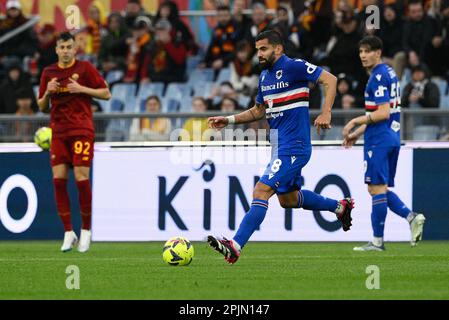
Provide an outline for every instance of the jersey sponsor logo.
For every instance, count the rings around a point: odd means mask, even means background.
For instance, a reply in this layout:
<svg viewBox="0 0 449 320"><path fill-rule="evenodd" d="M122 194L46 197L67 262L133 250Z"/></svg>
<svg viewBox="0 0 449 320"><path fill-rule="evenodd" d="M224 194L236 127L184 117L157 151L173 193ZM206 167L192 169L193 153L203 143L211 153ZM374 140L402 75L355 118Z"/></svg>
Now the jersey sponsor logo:
<svg viewBox="0 0 449 320"><path fill-rule="evenodd" d="M389 90L385 87L381 85L378 87L378 91L377 89L374 94L375 94L375 97L384 97L385 95L385 91Z"/></svg>
<svg viewBox="0 0 449 320"><path fill-rule="evenodd" d="M277 70L276 73L276 79L279 79L277 80L281 79L283 72L282 70Z"/></svg>
<svg viewBox="0 0 449 320"><path fill-rule="evenodd" d="M272 85L262 86L261 87L262 92L273 90L286 88L289 87L289 82L279 81L281 82L276 82L276 83Z"/></svg>
<svg viewBox="0 0 449 320"><path fill-rule="evenodd" d="M398 132L400 129L400 123L394 120L395 121L392 121L391 125L391 129L396 132Z"/></svg>

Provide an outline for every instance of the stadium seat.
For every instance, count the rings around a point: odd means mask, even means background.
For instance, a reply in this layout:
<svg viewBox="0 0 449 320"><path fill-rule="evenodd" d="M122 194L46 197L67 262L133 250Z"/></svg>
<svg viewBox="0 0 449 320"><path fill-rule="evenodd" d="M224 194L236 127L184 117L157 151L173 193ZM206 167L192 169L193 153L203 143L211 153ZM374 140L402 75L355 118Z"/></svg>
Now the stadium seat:
<svg viewBox="0 0 449 320"><path fill-rule="evenodd" d="M188 82L190 83L194 83L200 81L205 81L214 82L215 72L212 68L204 68L202 69L195 69L189 76Z"/></svg>
<svg viewBox="0 0 449 320"><path fill-rule="evenodd" d="M193 95L196 96L204 97L205 98L209 97L210 94L214 84L212 83L214 82L201 81L197 81L199 82L189 84L191 87L194 93Z"/></svg>
<svg viewBox="0 0 449 320"><path fill-rule="evenodd" d="M166 96L163 97L176 99L180 101L181 100L185 97L190 97L192 92L192 90L190 86L185 83L178 83L174 82L168 84L165 95Z"/></svg>
<svg viewBox="0 0 449 320"><path fill-rule="evenodd" d="M240 106L246 109L251 101L251 97L241 94L240 96L239 94L238 102Z"/></svg>
<svg viewBox="0 0 449 320"><path fill-rule="evenodd" d="M123 78L124 74L124 72L120 70L115 70L107 73L105 81L106 80L109 84L112 83L119 81Z"/></svg>
<svg viewBox="0 0 449 320"><path fill-rule="evenodd" d="M138 105L136 105L136 99L135 95L136 89L136 84L124 84L120 83L113 86L111 94L112 95L111 104L114 99L119 100L124 103L124 107L123 112L138 112ZM106 110L109 111L111 110Z"/></svg>
<svg viewBox="0 0 449 320"><path fill-rule="evenodd" d="M423 141L433 140L437 140L440 131L439 126L433 125L420 125L422 126L417 126L413 131L412 139L414 140Z"/></svg>
<svg viewBox="0 0 449 320"><path fill-rule="evenodd" d="M155 83L151 83L141 84L138 90L137 96L136 98L137 108L138 112L143 112L145 109L145 102L148 97L152 95L155 95L162 99L165 85L161 82L153 82Z"/></svg>
<svg viewBox="0 0 449 320"><path fill-rule="evenodd" d="M322 132L318 135L317 131L315 127L311 127L311 139L312 141L317 140L322 140L324 139L324 135L323 130L320 131Z"/></svg>
<svg viewBox="0 0 449 320"><path fill-rule="evenodd" d="M186 66L186 73L187 75L191 74L193 70L197 68L198 64L201 63L202 59L202 57L198 55L196 56L189 56L187 57Z"/></svg>
<svg viewBox="0 0 449 320"><path fill-rule="evenodd" d="M180 112L192 112L192 98L190 97L185 97L181 100L180 105Z"/></svg>
<svg viewBox="0 0 449 320"><path fill-rule="evenodd" d="M226 81L230 81L231 73L231 72L230 68L222 68L219 73L215 82L218 84L219 84Z"/></svg>

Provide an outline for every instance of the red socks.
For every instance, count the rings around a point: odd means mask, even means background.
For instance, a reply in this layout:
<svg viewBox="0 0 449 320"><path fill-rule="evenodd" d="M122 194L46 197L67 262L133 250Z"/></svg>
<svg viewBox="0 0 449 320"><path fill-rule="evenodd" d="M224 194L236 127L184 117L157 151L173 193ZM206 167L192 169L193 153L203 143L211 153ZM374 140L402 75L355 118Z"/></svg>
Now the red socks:
<svg viewBox="0 0 449 320"><path fill-rule="evenodd" d="M56 203L58 214L64 226L64 231L69 231L73 230L71 222L70 204L69 195L67 189L67 179L58 179L53 179L55 189L55 193ZM85 180L76 182L79 195L79 202L81 214L82 222L82 229L91 230L92 193L90 184L89 180Z"/></svg>
<svg viewBox="0 0 449 320"><path fill-rule="evenodd" d="M65 232L73 230L72 229L70 210L70 202L68 193L67 188L67 179L59 179L55 178L53 180L55 191L55 195L56 203L58 214L63 224Z"/></svg>
<svg viewBox="0 0 449 320"><path fill-rule="evenodd" d="M82 229L91 230L91 223L92 201L92 193L90 184L89 180L76 181L79 195L79 200L82 222Z"/></svg>

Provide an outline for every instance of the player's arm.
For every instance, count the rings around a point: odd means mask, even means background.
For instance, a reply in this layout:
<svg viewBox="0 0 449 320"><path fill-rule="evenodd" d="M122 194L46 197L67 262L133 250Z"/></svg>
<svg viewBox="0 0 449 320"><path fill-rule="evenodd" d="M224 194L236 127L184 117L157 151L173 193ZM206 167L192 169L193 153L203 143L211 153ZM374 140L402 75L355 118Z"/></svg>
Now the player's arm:
<svg viewBox="0 0 449 320"><path fill-rule="evenodd" d="M249 109L238 114L226 117L221 116L213 117L208 118L208 123L210 128L213 128L219 130L225 127L230 124L241 124L253 122L261 119L265 117L265 106L261 104L257 103L253 107Z"/></svg>
<svg viewBox="0 0 449 320"><path fill-rule="evenodd" d="M365 130L367 125L383 121L388 120L390 116L390 103L384 103L379 105L377 110L373 112L354 118L350 121L346 125L343 129L343 136L345 140L349 140L356 139L362 134L363 134ZM353 132L351 132L354 127L362 126Z"/></svg>
<svg viewBox="0 0 449 320"><path fill-rule="evenodd" d="M50 97L51 93L56 93L59 88L59 83L57 80L57 78L53 78L46 86L44 93L41 98L38 99L37 103L40 110L40 111L45 113L49 111Z"/></svg>
<svg viewBox="0 0 449 320"><path fill-rule="evenodd" d="M331 112L333 104L335 99L337 87L337 77L327 71L323 70L319 78L318 79L318 83L323 86L325 98L321 114L315 119L314 124L317 128L318 135L320 132L320 128L328 129L331 128Z"/></svg>
<svg viewBox="0 0 449 320"><path fill-rule="evenodd" d="M70 93L77 93L86 94L94 98L100 99L103 100L108 100L111 98L111 94L109 89L107 85L105 88L98 88L96 89L85 86L80 85L78 82L70 78L69 77L70 82L67 87L68 88Z"/></svg>

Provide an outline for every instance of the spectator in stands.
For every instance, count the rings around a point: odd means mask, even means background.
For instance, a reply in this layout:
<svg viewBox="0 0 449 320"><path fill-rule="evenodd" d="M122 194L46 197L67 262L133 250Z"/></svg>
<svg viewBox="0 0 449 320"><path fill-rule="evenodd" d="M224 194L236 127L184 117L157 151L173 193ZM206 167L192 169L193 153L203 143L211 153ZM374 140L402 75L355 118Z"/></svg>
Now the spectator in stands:
<svg viewBox="0 0 449 320"><path fill-rule="evenodd" d="M108 18L107 29L107 34L103 37L99 54L98 61L100 67L106 74L113 70L120 70L125 72L126 68L126 62L127 50L126 39L130 37L130 33L126 27L120 14L118 13L111 13Z"/></svg>
<svg viewBox="0 0 449 320"><path fill-rule="evenodd" d="M128 46L126 61L126 65L127 67L123 81L127 83L140 82L142 76L142 72L147 72L144 67L144 62L151 46L153 37L151 20L145 16L140 16L135 21L132 32L132 37L127 38L126 42Z"/></svg>
<svg viewBox="0 0 449 320"><path fill-rule="evenodd" d="M411 82L406 85L403 91L402 100L402 106L406 108L438 108L440 103L440 94L438 86L430 80L429 74L427 68L421 65L412 67L412 77Z"/></svg>
<svg viewBox="0 0 449 320"><path fill-rule="evenodd" d="M33 27L31 27L16 35L0 45L0 57L15 57L21 60L26 57L32 57L37 49L37 37ZM23 14L21 8L20 0L8 0L6 3L6 17L2 20L0 20L0 37L16 29L30 21Z"/></svg>
<svg viewBox="0 0 449 320"><path fill-rule="evenodd" d="M449 0L442 0L441 5L441 15L444 32L445 36L443 42L444 54L445 58L449 56ZM447 81L449 82L449 59L445 59L445 63L444 66L443 66Z"/></svg>
<svg viewBox="0 0 449 320"><path fill-rule="evenodd" d="M165 19L161 19L156 23L155 30L155 41L152 42L146 55L141 78L143 82L147 82L151 81L168 83L173 82L185 82L185 76L187 53L187 49L185 45L182 41L178 42L174 39L176 31L172 29L170 22Z"/></svg>
<svg viewBox="0 0 449 320"><path fill-rule="evenodd" d="M256 37L259 33L268 29L272 25L266 14L266 7L264 4L255 2L252 6L252 19L251 23L247 28L244 34L246 35L243 37L252 43L254 43Z"/></svg>
<svg viewBox="0 0 449 320"><path fill-rule="evenodd" d="M408 4L408 17L404 25L403 41L402 44L405 54L401 61L402 66L416 66L423 63L427 64L434 75L438 75L440 72L440 66L444 64L444 56L442 56L442 41L441 28L437 20L427 15L424 9L422 2L418 0L410 0Z"/></svg>
<svg viewBox="0 0 449 320"><path fill-rule="evenodd" d="M107 20L105 8L101 2L97 0L94 0L90 5L88 9L88 15L87 24L85 28L86 35L86 45L84 49L84 53L92 58L93 62L98 57L100 50L102 38L105 36L107 31L106 26Z"/></svg>
<svg viewBox="0 0 449 320"><path fill-rule="evenodd" d="M39 44L38 51L35 53L34 58L37 63L38 72L35 76L36 79L40 79L42 70L47 66L57 62L58 58L55 50L57 33L54 25L50 24L45 24L42 28L38 34Z"/></svg>
<svg viewBox="0 0 449 320"><path fill-rule="evenodd" d="M227 67L234 57L235 48L236 44L242 36L242 34L236 21L232 19L230 8L231 7L222 5L217 8L217 25L212 32L212 38L209 44L205 58L205 65L210 68L210 67L216 70L220 70L222 68Z"/></svg>
<svg viewBox="0 0 449 320"><path fill-rule="evenodd" d="M403 70L400 67L399 62L400 57L403 56L402 40L403 32L403 20L401 16L399 16L396 7L393 5L388 5L384 7L383 14L383 18L382 22L381 27L378 31L377 34L382 40L384 44L384 48L382 51L384 61L388 64L393 67L396 72L398 79L401 79Z"/></svg>
<svg viewBox="0 0 449 320"><path fill-rule="evenodd" d="M125 23L128 29L130 30L134 28L136 20L138 17L147 16L150 20L151 22L151 17L147 14L141 4L141 0L128 0L127 4L124 11L122 14L123 18L124 16Z"/></svg>
<svg viewBox="0 0 449 320"><path fill-rule="evenodd" d="M197 117L193 116L195 117L188 118L184 124L183 129L187 131L188 135L190 141L199 141L203 140L203 136L206 130L208 130L208 123L206 117ZM207 101L202 97L194 97L192 100L193 113L203 113L207 111Z"/></svg>
<svg viewBox="0 0 449 320"><path fill-rule="evenodd" d="M187 50L190 55L196 55L199 48L191 31L187 25L180 19L179 14L179 10L177 5L174 1L166 0L160 6L158 12L156 16L155 23L162 19L166 19L171 23L172 29L172 36L174 40L178 43L183 43Z"/></svg>
<svg viewBox="0 0 449 320"><path fill-rule="evenodd" d="M224 113L232 113L238 110L242 108L239 105L237 100L233 98L228 97L224 97L221 102L220 105L220 111Z"/></svg>
<svg viewBox="0 0 449 320"><path fill-rule="evenodd" d="M343 73L338 75L337 88L337 94L334 103L334 109L344 109L346 110L355 108L357 105L362 106L360 99L356 99L356 94L355 96L352 83L352 79L348 76Z"/></svg>
<svg viewBox="0 0 449 320"><path fill-rule="evenodd" d="M35 100L34 93L30 93L26 88L24 89L20 89L15 93L16 99L16 110L15 114L18 116L31 116L35 114L32 107L33 103L33 100ZM28 121L16 121L14 124L14 133L15 137L14 140L18 142L28 142L32 141L32 138L36 129L36 125L32 122Z"/></svg>
<svg viewBox="0 0 449 320"><path fill-rule="evenodd" d="M252 58L254 52L253 48L254 46L247 41L243 40L237 43L236 50L236 55L233 61L230 65L231 74L230 81L233 86L237 92L242 93L246 95L251 95L253 91L257 90L258 76L255 71L255 66L253 65Z"/></svg>
<svg viewBox="0 0 449 320"><path fill-rule="evenodd" d="M238 100L238 94L231 83L231 82L227 81L225 81L216 86L214 86L207 100L208 102L209 110L220 110L221 105L221 101L225 98L233 98L234 100Z"/></svg>
<svg viewBox="0 0 449 320"><path fill-rule="evenodd" d="M335 23L337 28L337 32L333 39L330 42L328 49L328 57L327 61L323 61L330 67L332 73L335 74L345 73L349 75L360 83L366 78L366 73L361 64L358 54L358 43L361 39L361 37L357 30L358 24L353 12L352 8L345 8L337 14ZM363 82L364 85L367 82Z"/></svg>
<svg viewBox="0 0 449 320"><path fill-rule="evenodd" d="M234 19L238 24L238 25L241 30L245 30L249 29L251 24L251 20L247 15L243 14L243 10L246 9L246 1L244 0L234 0L234 5L232 9L232 16Z"/></svg>
<svg viewBox="0 0 449 320"><path fill-rule="evenodd" d="M168 140L171 126L169 118L161 117L155 118L146 118L134 119L130 129L130 140L138 140L161 141ZM157 113L161 112L162 107L159 97L152 95L147 98L145 105L145 111L148 113Z"/></svg>
<svg viewBox="0 0 449 320"><path fill-rule="evenodd" d="M29 75L24 73L22 69L19 65L11 65L7 71L7 76L0 85L0 113L13 114L16 112L17 108L16 99L17 101L17 94L19 90L26 91L28 95L32 97L32 109L35 113L38 109L38 108L33 88L31 84Z"/></svg>
<svg viewBox="0 0 449 320"><path fill-rule="evenodd" d="M309 109L321 109L322 101L322 96L320 87L315 84L311 82L310 81L308 85L309 87Z"/></svg>

